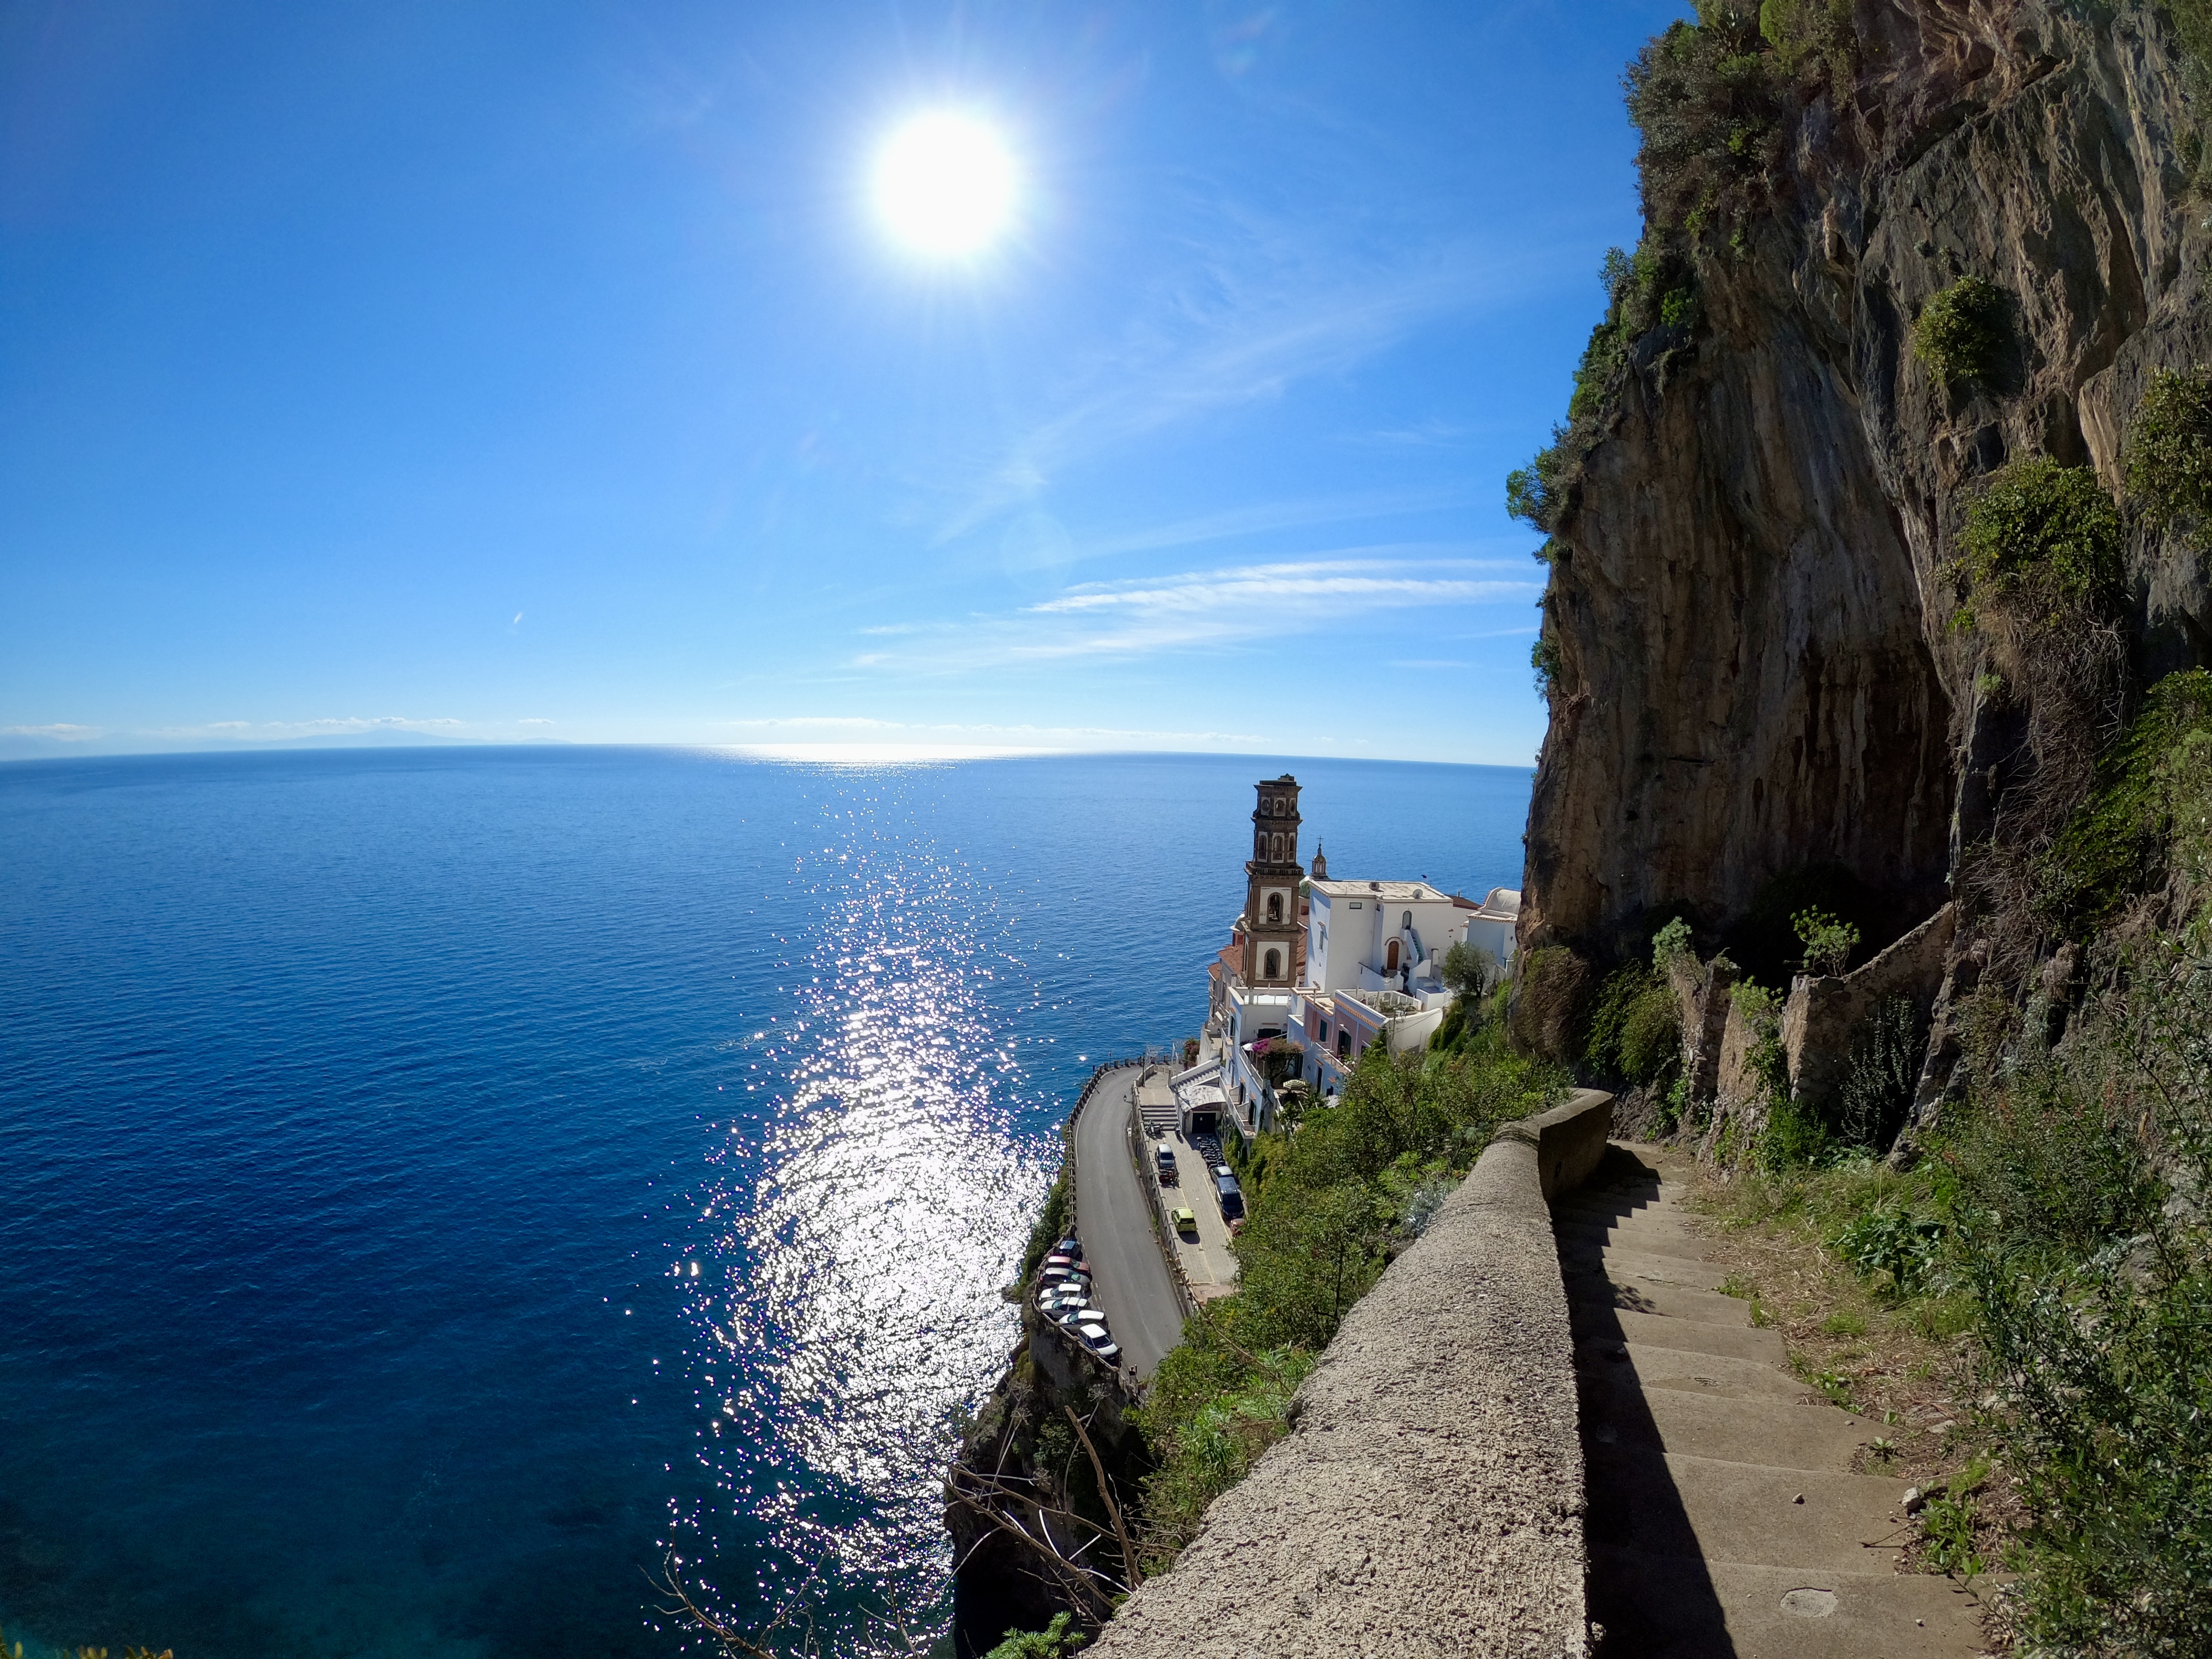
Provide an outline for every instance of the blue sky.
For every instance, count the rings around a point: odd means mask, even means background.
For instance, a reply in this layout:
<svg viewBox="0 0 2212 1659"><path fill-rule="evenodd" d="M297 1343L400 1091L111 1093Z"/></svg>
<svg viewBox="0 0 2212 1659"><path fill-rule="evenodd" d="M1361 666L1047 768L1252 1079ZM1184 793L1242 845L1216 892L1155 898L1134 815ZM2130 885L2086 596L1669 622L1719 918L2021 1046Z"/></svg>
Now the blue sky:
<svg viewBox="0 0 2212 1659"><path fill-rule="evenodd" d="M1598 260L1638 229L1621 65L1680 6L1648 4L629 4L180 5L53 0L0 7L0 756L366 738L1216 750L1528 763L1543 733L1528 662L1542 570L1502 507L1502 477L1544 441L1600 301ZM1021 179L1007 234L970 259L932 262L895 243L867 193L875 155L902 119L951 107L1001 132Z"/></svg>

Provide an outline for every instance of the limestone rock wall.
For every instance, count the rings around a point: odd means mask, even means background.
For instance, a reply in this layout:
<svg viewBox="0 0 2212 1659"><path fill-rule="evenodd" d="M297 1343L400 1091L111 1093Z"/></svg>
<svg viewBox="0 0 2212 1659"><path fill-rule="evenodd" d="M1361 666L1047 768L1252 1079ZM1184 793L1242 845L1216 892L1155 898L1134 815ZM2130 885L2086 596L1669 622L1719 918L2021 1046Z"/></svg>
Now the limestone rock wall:
<svg viewBox="0 0 2212 1659"><path fill-rule="evenodd" d="M2179 155L2197 118L2170 35L2148 8L2075 15L2033 0L1857 0L1858 72L1805 113L1778 208L1749 228L1745 249L1702 258L1698 292L1710 323L1686 362L1641 353L1559 526L1545 611L1559 661L1531 814L1520 941L1612 957L1647 909L1680 902L1708 930L1734 923L1768 879L1810 865L1836 863L1897 907L1897 932L1936 908L1960 841L1987 828L1989 769L2016 739L1976 694L1977 647L1947 627L1955 600L1945 575L1973 480L2018 454L2093 464L2116 486L2127 418L2153 370L2212 360L2212 319L2203 303L2208 234ZM1995 281L2014 298L2015 349L1990 383L1947 388L1911 356L1910 322L1933 294L1967 272ZM2136 530L2130 559L2144 674L2185 663L2212 639L2212 588L2203 561L2179 541Z"/></svg>

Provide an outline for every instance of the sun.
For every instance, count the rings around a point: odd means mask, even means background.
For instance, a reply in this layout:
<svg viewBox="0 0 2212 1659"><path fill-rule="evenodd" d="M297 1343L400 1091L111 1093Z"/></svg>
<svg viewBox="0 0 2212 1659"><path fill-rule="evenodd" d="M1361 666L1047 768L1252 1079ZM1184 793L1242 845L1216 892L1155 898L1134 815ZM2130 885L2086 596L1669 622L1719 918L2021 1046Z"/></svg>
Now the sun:
<svg viewBox="0 0 2212 1659"><path fill-rule="evenodd" d="M874 175L874 201L893 237L916 252L942 258L973 253L988 246L1006 228L1016 204L1018 177L1014 162L1000 135L984 121L958 112L939 112L918 116L896 130L879 152Z"/></svg>

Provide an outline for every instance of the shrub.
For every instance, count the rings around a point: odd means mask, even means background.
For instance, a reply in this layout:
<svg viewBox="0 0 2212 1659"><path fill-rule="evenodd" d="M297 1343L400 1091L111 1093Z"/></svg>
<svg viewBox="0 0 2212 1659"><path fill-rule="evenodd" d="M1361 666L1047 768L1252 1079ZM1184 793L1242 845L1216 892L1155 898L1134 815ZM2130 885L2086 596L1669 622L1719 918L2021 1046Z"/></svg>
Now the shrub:
<svg viewBox="0 0 2212 1659"><path fill-rule="evenodd" d="M1589 979L1589 965L1570 947L1549 945L1528 951L1516 960L1509 1022L1516 1040L1523 1048L1548 1059L1564 1060L1577 1052Z"/></svg>
<svg viewBox="0 0 2212 1659"><path fill-rule="evenodd" d="M1458 996L1478 997L1488 986L1498 966L1494 957L1479 947L1462 940L1454 943L1446 952L1440 969L1443 983Z"/></svg>
<svg viewBox="0 0 2212 1659"><path fill-rule="evenodd" d="M2120 1006L2079 1031L2066 1054L1997 1082L1976 1106L1980 1135L1962 1149L1960 1212L1999 1426L2011 1442L2032 1519L2024 1552L2020 1620L2023 1650L2136 1656L2197 1654L2212 1620L2212 1233L2202 1202L2212 1185L2212 962L2201 935L2189 946L2169 944L2137 966Z"/></svg>
<svg viewBox="0 0 2212 1659"><path fill-rule="evenodd" d="M1024 1249L1020 1268L1020 1282L1027 1285L1037 1268L1062 1235L1073 1195L1073 1159L1065 1158L1050 1188Z"/></svg>
<svg viewBox="0 0 2212 1659"><path fill-rule="evenodd" d="M1968 511L1955 569L1975 604L1993 599L2011 609L2054 622L2085 607L2115 604L2121 587L2122 528L2118 511L2092 469L2063 467L2045 457L2015 462L1990 475Z"/></svg>
<svg viewBox="0 0 2212 1659"><path fill-rule="evenodd" d="M1640 134L1638 166L1646 220L1655 227L1686 228L1694 235L1716 219L1731 220L1764 207L1771 195L1781 161L1781 68L1759 33L1755 15L1724 3L1700 6L1698 21L1679 21L1647 43L1625 73L1624 89L1630 118Z"/></svg>
<svg viewBox="0 0 2212 1659"><path fill-rule="evenodd" d="M2008 326L2006 296L2002 289L1980 276L1963 276L1930 298L1912 326L1913 354L1947 384L1986 377L1992 372L2008 340Z"/></svg>
<svg viewBox="0 0 2212 1659"><path fill-rule="evenodd" d="M1560 673L1560 655L1556 638L1546 631L1540 634L1531 648L1530 659L1536 690L1540 696L1549 697Z"/></svg>
<svg viewBox="0 0 2212 1659"><path fill-rule="evenodd" d="M2127 490L2141 502L2150 522L2162 530L2183 517L2203 518L2212 514L2212 372L2201 368L2186 372L2162 370L2154 374L2140 403L2126 442Z"/></svg>
<svg viewBox="0 0 2212 1659"><path fill-rule="evenodd" d="M1589 1014L1583 1061L1595 1074L1620 1077L1638 1086L1660 1083L1680 1060L1681 1034L1678 1004L1669 983L1656 970L1640 963L1631 963L1615 970L1603 983Z"/></svg>
<svg viewBox="0 0 2212 1659"><path fill-rule="evenodd" d="M1135 1420L1158 1461L1142 1486L1141 1569L1149 1574L1166 1569L1198 1530L1208 1504L1242 1479L1262 1453L1287 1431L1289 1401L1316 1362L1312 1353L1287 1348L1251 1352L1235 1342L1208 1312L1189 1322L1182 1342L1163 1359Z"/></svg>
<svg viewBox="0 0 2212 1659"><path fill-rule="evenodd" d="M1856 1271L1894 1299L1904 1300L1920 1295L1932 1279L1942 1256L1947 1230L1941 1222L1921 1218L1899 1205L1868 1211L1847 1222L1832 1242L1838 1255Z"/></svg>
<svg viewBox="0 0 2212 1659"><path fill-rule="evenodd" d="M2212 673L2197 668L2170 675L2154 685L2123 735L2099 761L2095 792L2055 838L2040 870L2038 906L2050 924L2062 933L2085 933L2103 925L2129 901L2174 873L2201 883L2206 875L2208 801L2212 801Z"/></svg>
<svg viewBox="0 0 2212 1659"><path fill-rule="evenodd" d="M1857 927L1818 908L1807 908L1792 916L1792 929L1803 948L1802 968L1810 975L1840 975L1845 970L1851 953L1861 939Z"/></svg>
<svg viewBox="0 0 2212 1659"><path fill-rule="evenodd" d="M1854 1039L1838 1103L1837 1129L1844 1143L1881 1152L1887 1151L1904 1125L1917 1087L1924 1038L1917 1007L1909 998L1893 998L1883 1003Z"/></svg>
<svg viewBox="0 0 2212 1659"><path fill-rule="evenodd" d="M1648 1085L1657 1082L1680 1060L1681 1031L1678 1003L1670 988L1662 982L1646 988L1630 1006L1621 1028L1619 1047L1622 1075L1632 1083Z"/></svg>
<svg viewBox="0 0 2212 1659"><path fill-rule="evenodd" d="M1686 919L1678 916L1669 921L1653 937L1652 955L1654 966L1663 972L1693 954L1693 932Z"/></svg>
<svg viewBox="0 0 2212 1659"><path fill-rule="evenodd" d="M1063 1612L1055 1614L1044 1632L1026 1632L1009 1630L1001 1642L989 1651L984 1659L1066 1659L1087 1644L1088 1636L1073 1627L1073 1614Z"/></svg>

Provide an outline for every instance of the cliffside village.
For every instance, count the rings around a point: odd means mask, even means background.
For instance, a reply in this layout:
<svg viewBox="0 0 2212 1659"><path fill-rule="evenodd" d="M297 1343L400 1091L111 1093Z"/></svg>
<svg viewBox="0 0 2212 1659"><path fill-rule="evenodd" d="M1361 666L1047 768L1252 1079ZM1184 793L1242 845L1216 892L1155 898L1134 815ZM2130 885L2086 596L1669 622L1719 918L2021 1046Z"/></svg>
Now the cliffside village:
<svg viewBox="0 0 2212 1659"><path fill-rule="evenodd" d="M1299 858L1299 784L1289 774L1258 783L1244 906L1231 923L1230 941L1209 967L1209 1014L1194 1063L1170 1083L1185 1135L1218 1134L1233 1125L1244 1137L1274 1127L1289 1099L1332 1097L1369 1043L1381 1039L1400 1051L1425 1044L1453 997L1441 978L1443 957L1453 945L1465 941L1501 973L1513 957L1519 890L1494 887L1479 902L1418 880L1331 879L1323 848L1316 843L1310 876Z"/></svg>

